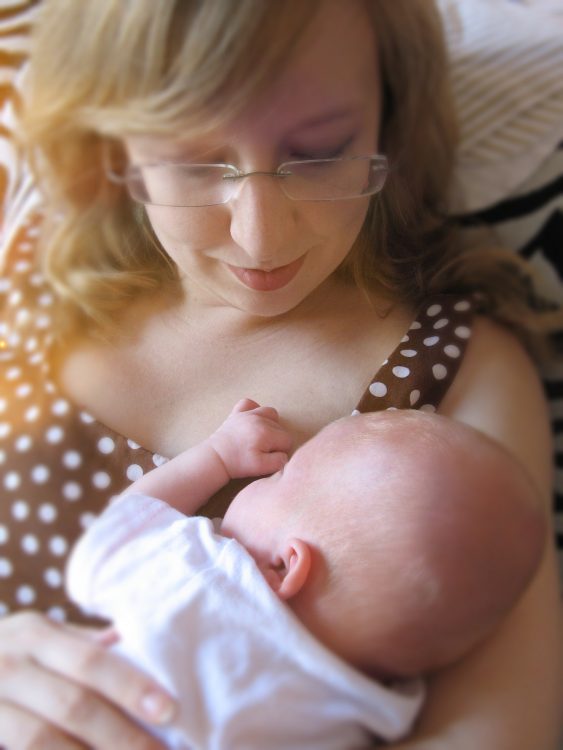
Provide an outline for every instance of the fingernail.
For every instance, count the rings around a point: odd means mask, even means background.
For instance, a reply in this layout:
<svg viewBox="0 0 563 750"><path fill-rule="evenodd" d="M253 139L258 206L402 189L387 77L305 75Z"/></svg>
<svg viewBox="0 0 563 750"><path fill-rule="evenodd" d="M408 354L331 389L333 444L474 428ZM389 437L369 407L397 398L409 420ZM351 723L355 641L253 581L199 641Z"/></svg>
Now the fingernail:
<svg viewBox="0 0 563 750"><path fill-rule="evenodd" d="M174 716L176 708L175 704L170 697L158 691L149 691L143 697L141 701L141 709L148 720L158 724L164 724L169 722Z"/></svg>

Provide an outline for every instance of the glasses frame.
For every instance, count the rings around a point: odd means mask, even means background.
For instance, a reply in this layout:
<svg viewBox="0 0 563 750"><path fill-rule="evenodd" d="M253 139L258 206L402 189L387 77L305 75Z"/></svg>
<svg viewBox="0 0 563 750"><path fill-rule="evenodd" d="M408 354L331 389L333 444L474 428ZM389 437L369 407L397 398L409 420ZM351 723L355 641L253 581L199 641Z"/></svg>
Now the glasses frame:
<svg viewBox="0 0 563 750"><path fill-rule="evenodd" d="M234 190L225 200L209 203L192 205L188 204L169 204L155 203L141 199L133 193L129 176L132 172L137 173L146 168L163 166L204 168L213 167L229 170L230 174L224 175L222 179L235 182L254 176L267 176L282 180L292 176L291 167L295 165L311 165L360 161L367 161L374 162L385 175L381 185L369 191L352 195L327 198L296 198L289 193L280 185L284 194L288 199L298 202L333 202L343 200L352 200L377 194L383 189L389 170L388 158L384 155L376 153L367 155L301 160L290 160L281 163L275 171L266 171L258 170L247 172L243 171L235 165L227 163L198 163L169 161L141 162L127 165L122 174L115 171L109 162L107 153L104 153L104 165L106 177L113 183L125 186L132 200L143 205L171 208L203 208L212 206L228 204L234 195Z"/></svg>

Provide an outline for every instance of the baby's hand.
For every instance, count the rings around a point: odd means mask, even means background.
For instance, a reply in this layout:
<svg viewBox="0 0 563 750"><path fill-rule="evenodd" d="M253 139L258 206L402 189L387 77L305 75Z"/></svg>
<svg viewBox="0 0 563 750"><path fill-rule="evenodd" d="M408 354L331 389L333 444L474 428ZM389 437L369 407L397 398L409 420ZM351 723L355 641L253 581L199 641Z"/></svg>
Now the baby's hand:
<svg viewBox="0 0 563 750"><path fill-rule="evenodd" d="M280 425L277 411L271 407L262 406L250 399L243 399L237 403L228 417L209 439L211 445L221 459L229 476L233 478L267 475L278 471L287 461L292 441L288 432Z"/></svg>

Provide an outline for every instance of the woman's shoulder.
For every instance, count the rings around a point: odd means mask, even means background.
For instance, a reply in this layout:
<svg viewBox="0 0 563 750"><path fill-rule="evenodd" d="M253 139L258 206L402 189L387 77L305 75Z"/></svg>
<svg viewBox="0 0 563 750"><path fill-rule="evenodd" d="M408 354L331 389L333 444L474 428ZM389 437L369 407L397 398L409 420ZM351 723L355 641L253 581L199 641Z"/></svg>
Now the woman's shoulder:
<svg viewBox="0 0 563 750"><path fill-rule="evenodd" d="M551 440L547 403L537 368L522 344L508 328L486 317L478 316L473 325L471 339L457 377L441 405L440 412L473 426L486 433L506 446L525 464L547 493L551 490L552 457Z"/></svg>

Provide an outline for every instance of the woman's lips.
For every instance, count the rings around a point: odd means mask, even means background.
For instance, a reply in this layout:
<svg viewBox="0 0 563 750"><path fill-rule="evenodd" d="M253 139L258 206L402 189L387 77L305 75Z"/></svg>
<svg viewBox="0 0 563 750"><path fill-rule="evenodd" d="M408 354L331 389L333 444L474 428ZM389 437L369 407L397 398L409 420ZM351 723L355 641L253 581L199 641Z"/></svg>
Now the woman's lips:
<svg viewBox="0 0 563 750"><path fill-rule="evenodd" d="M257 291L274 291L284 287L294 278L300 269L304 261L304 255L296 260L286 265L267 271L237 267L227 264L230 271L246 286Z"/></svg>

